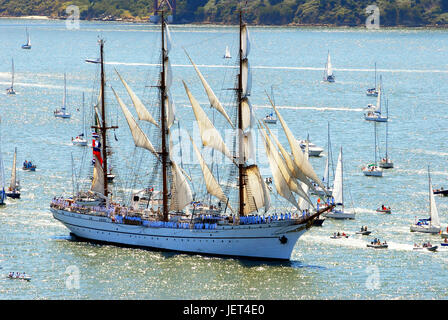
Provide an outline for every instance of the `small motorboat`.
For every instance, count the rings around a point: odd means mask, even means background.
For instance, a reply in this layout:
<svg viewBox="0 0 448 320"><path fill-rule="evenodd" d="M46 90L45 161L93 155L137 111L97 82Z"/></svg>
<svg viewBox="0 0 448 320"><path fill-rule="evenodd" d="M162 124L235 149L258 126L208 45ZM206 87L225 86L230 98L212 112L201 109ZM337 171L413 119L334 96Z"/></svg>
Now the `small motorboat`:
<svg viewBox="0 0 448 320"><path fill-rule="evenodd" d="M442 245L443 247L448 246L448 242L444 242L440 243L441 247Z"/></svg>
<svg viewBox="0 0 448 320"><path fill-rule="evenodd" d="M36 169L36 165L32 164L32 162L30 161L25 160L25 162L23 164L22 170L27 171L35 171Z"/></svg>
<svg viewBox="0 0 448 320"><path fill-rule="evenodd" d="M90 63L99 64L100 62L100 58L95 59L91 59L87 58L89 59L85 59L85 62Z"/></svg>
<svg viewBox="0 0 448 320"><path fill-rule="evenodd" d="M268 115L266 115L266 116L263 120L264 123L272 124L276 124L277 123L277 119L273 116L273 113L272 113Z"/></svg>
<svg viewBox="0 0 448 320"><path fill-rule="evenodd" d="M309 156L314 157L319 157L324 150L324 149L310 142L309 139L305 139L307 140L298 140L300 146L303 151L305 151L308 143L308 152Z"/></svg>
<svg viewBox="0 0 448 320"><path fill-rule="evenodd" d="M425 243L424 242L421 246L416 244L414 244L413 250L420 250L427 249L429 251L433 252L437 250L438 246L434 246L429 242Z"/></svg>
<svg viewBox="0 0 448 320"><path fill-rule="evenodd" d="M348 238L349 236L349 235L344 233L340 234L342 233L335 233L331 236L329 237L332 239Z"/></svg>
<svg viewBox="0 0 448 320"><path fill-rule="evenodd" d="M376 209L376 212L382 213L391 214L391 208L389 207L385 207L384 205L382 206L381 207Z"/></svg>
<svg viewBox="0 0 448 320"><path fill-rule="evenodd" d="M357 231L356 234L366 235L370 235L372 231L368 231L366 230L364 231Z"/></svg>
<svg viewBox="0 0 448 320"><path fill-rule="evenodd" d="M377 97L378 95L378 90L375 88L370 88L366 90L366 95L369 96Z"/></svg>
<svg viewBox="0 0 448 320"><path fill-rule="evenodd" d="M367 244L367 248L368 247L379 249L383 249L388 248L388 245L384 243L382 244Z"/></svg>
<svg viewBox="0 0 448 320"><path fill-rule="evenodd" d="M16 279L20 280L31 281L31 277L27 275L24 273L17 273L11 272L8 274L8 278L11 279Z"/></svg>
<svg viewBox="0 0 448 320"><path fill-rule="evenodd" d="M87 141L84 137L84 134L81 134L79 135L74 138L72 138L72 141L73 145L83 146L87 146Z"/></svg>
<svg viewBox="0 0 448 320"><path fill-rule="evenodd" d="M439 189L434 189L433 191L434 195L448 196L448 189L444 189L443 187Z"/></svg>
<svg viewBox="0 0 448 320"><path fill-rule="evenodd" d="M378 239L374 239L374 240L369 243L371 244L367 244L367 247L379 249L383 249L388 248L388 244L386 242L380 243L382 242Z"/></svg>

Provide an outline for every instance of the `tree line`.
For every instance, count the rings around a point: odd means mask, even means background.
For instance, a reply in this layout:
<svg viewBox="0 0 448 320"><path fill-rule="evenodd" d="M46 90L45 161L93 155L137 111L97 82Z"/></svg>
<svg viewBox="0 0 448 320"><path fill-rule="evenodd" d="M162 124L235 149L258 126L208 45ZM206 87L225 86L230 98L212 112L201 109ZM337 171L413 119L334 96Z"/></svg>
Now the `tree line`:
<svg viewBox="0 0 448 320"><path fill-rule="evenodd" d="M177 0L173 23L201 23L234 24L238 22L238 11L242 3L246 4L245 19L248 23L262 25L323 25L346 26L364 26L369 13L365 9L370 5L376 5L379 9L381 26L424 26L433 25L448 26L448 0L282 0ZM76 5L79 9L80 19L92 20L97 19L140 21L148 20L153 13L154 0L0 0L0 16L19 16L42 15L54 18L64 18L68 16L66 9L69 5Z"/></svg>

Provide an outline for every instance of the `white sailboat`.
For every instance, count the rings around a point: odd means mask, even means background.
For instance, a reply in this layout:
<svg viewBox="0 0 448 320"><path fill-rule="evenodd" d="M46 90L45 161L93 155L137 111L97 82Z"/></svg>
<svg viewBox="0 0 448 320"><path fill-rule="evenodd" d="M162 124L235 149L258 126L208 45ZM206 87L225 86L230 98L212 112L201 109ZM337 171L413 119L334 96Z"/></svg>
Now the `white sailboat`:
<svg viewBox="0 0 448 320"><path fill-rule="evenodd" d="M441 229L438 212L431 181L429 166L428 167L428 172L429 194L429 218L424 219L420 219L410 226L410 232L417 232L437 234L441 231Z"/></svg>
<svg viewBox="0 0 448 320"><path fill-rule="evenodd" d="M6 196L5 187L5 173L3 160L1 148L0 149L0 206L5 205ZM1 146L1 139L0 141L0 148ZM1 117L0 119L0 124L1 122Z"/></svg>
<svg viewBox="0 0 448 320"><path fill-rule="evenodd" d="M54 115L55 117L64 118L70 118L71 116L71 114L67 112L66 107L66 75L64 72L64 93L63 97L62 108L61 109L57 109L54 111Z"/></svg>
<svg viewBox="0 0 448 320"><path fill-rule="evenodd" d="M329 50L328 49L327 61L325 67L324 76L323 81L328 82L335 82L335 77L333 73L333 69L330 56Z"/></svg>
<svg viewBox="0 0 448 320"><path fill-rule="evenodd" d="M387 122L388 120L388 107L387 105L386 112L386 116L382 116L382 106L381 104L383 92L382 83L382 79L380 75L380 82L378 86L377 104L374 106L371 104L369 104L364 115L365 120L369 121L382 122Z"/></svg>
<svg viewBox="0 0 448 320"><path fill-rule="evenodd" d="M86 136L87 138L85 127L85 120L84 101L84 92L82 95L82 133L77 136L74 139L72 136L72 141L73 145L83 146L87 146L87 141Z"/></svg>
<svg viewBox="0 0 448 320"><path fill-rule="evenodd" d="M377 85L377 78L376 65L376 61L375 64L375 86L372 88L367 89L366 91L366 95L369 96L377 97L378 95L378 91L376 87Z"/></svg>
<svg viewBox="0 0 448 320"><path fill-rule="evenodd" d="M7 192L6 191L6 196L12 198L20 198L20 187L18 179L17 180L16 168L17 148L15 148L14 154L13 163L11 171L11 176L10 185Z"/></svg>
<svg viewBox="0 0 448 320"><path fill-rule="evenodd" d="M28 29L26 28L27 39L27 43L23 45L22 44L22 49L31 49L31 45L30 36L28 32Z"/></svg>
<svg viewBox="0 0 448 320"><path fill-rule="evenodd" d="M374 123L374 138L375 142L374 153L374 162L369 164L361 169L364 175L369 176L382 177L383 173L383 169L379 167L377 163L377 140L376 127L376 123Z"/></svg>
<svg viewBox="0 0 448 320"><path fill-rule="evenodd" d="M332 196L334 200L334 204L336 205L334 209L324 214L324 216L328 218L339 219L355 219L355 212L349 212L345 211L344 201L343 172L343 157L342 146L341 146L336 169L333 189Z"/></svg>
<svg viewBox="0 0 448 320"><path fill-rule="evenodd" d="M273 112L270 112L272 113L266 115L264 119L263 117L263 122L265 123L272 124L276 124L277 122L277 118L275 117ZM271 98L275 106L275 101L273 93L273 86L271 86Z"/></svg>
<svg viewBox="0 0 448 320"><path fill-rule="evenodd" d="M382 168L387 169L395 167L393 161L389 158L388 151L388 122L386 122L386 146L385 157L380 160L379 166ZM386 100L386 105L388 104Z"/></svg>
<svg viewBox="0 0 448 320"><path fill-rule="evenodd" d="M327 153L326 164L323 176L322 181L326 186L326 190L328 195L331 196L332 194L333 189L330 185L330 160L331 162L332 170L334 175L333 163L332 156L332 150L330 136L330 126L328 121L327 130L328 128L327 141L327 148L328 152ZM326 195L325 194L324 190L317 185L315 185L316 189L314 193L312 194L318 195L322 197Z"/></svg>
<svg viewBox="0 0 448 320"><path fill-rule="evenodd" d="M9 95L15 95L16 93L14 89L14 61L12 58L12 74L11 87L10 87L6 89L6 93Z"/></svg>
<svg viewBox="0 0 448 320"><path fill-rule="evenodd" d="M223 58L227 59L231 58L231 56L230 51L228 46L226 46L225 53Z"/></svg>
<svg viewBox="0 0 448 320"><path fill-rule="evenodd" d="M160 118L155 129L160 143L153 145L120 97L114 92L128 124L136 147L145 149L156 158L162 186L160 194L162 200L159 207L142 210L111 201L106 175L107 171L107 130L111 128L106 124L103 45L104 41L100 40L101 64L101 121L98 128L102 136L102 161L95 161L94 176L90 192L103 201L99 206L80 208L77 197L66 197L53 200L50 207L54 218L61 222L77 237L105 242L190 253L252 258L289 260L297 241L312 225L312 221L325 211L314 212L308 216L295 216L285 212L268 216L259 214L263 210L268 211L271 205L269 193L257 165L248 163L247 153L253 120L251 106L248 99L250 91L250 71L248 63L249 47L247 26L242 23L242 13L240 13L240 64L237 102L238 120L234 127L238 129L236 137L240 143L236 147L235 153L230 152L218 132L184 82L184 86L201 133L202 144L218 151L227 156L237 169L238 200L236 205L230 205L228 197L197 152L208 192L225 204L224 214L209 216L196 216L184 209L192 203L193 197L188 181L170 151L170 129L174 116L170 90L172 78L169 55L171 46L169 30L162 10L161 17L162 43L161 80L159 88ZM277 187L282 191L302 192L294 177L305 177L304 182L311 185L310 178L322 185L278 111L274 108L291 145L294 161L286 151L287 160L282 157L264 130L265 144ZM225 111L195 65L194 66L213 106L225 117ZM297 171L292 173L286 163L291 160ZM284 194L298 208L296 197Z"/></svg>

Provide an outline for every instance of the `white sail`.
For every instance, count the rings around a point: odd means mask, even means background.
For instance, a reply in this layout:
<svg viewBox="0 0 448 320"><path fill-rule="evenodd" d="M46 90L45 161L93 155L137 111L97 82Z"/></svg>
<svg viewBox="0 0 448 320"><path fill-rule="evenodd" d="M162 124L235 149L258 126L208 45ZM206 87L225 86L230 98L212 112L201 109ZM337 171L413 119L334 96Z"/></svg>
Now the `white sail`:
<svg viewBox="0 0 448 320"><path fill-rule="evenodd" d="M216 96L204 77L200 71L194 63L186 51L186 54L193 66L200 79L208 97L211 107L212 107L219 111L226 119L232 127L233 128L235 127L234 126L230 118L219 100Z"/></svg>
<svg viewBox="0 0 448 320"><path fill-rule="evenodd" d="M27 45L30 46L31 45L30 36L27 29L26 28L27 38Z"/></svg>
<svg viewBox="0 0 448 320"><path fill-rule="evenodd" d="M167 128L169 129L172 125L174 123L175 117L175 106L172 97L170 93L168 93L165 100L165 106L167 110L166 118Z"/></svg>
<svg viewBox="0 0 448 320"><path fill-rule="evenodd" d="M233 213L233 210L228 202L228 198L224 193L221 187L216 179L205 162L203 158L199 149L194 142L190 136L191 142L193 146L202 170L203 175L206 187L208 193L222 201L225 205L226 203Z"/></svg>
<svg viewBox="0 0 448 320"><path fill-rule="evenodd" d="M328 187L330 182L329 179L329 155L328 155L326 160L326 164L323 177L322 182L327 184Z"/></svg>
<svg viewBox="0 0 448 320"><path fill-rule="evenodd" d="M93 178L91 188L90 190L101 194L104 195L104 176L103 169L101 165L100 161L96 155L93 157L95 158L95 162L93 172Z"/></svg>
<svg viewBox="0 0 448 320"><path fill-rule="evenodd" d="M134 141L136 147L140 147L148 150L152 153L158 158L158 155L152 144L145 134L139 126L126 106L121 99L117 94L111 86L111 88L124 114L133 137Z"/></svg>
<svg viewBox="0 0 448 320"><path fill-rule="evenodd" d="M253 114L253 110L251 105L248 99L244 98L241 103L242 121L242 130L244 131L249 128L253 126L255 122L255 118Z"/></svg>
<svg viewBox="0 0 448 320"><path fill-rule="evenodd" d="M342 146L339 155L335 174L333 192L332 194L334 198L335 204L343 205L344 201L343 200L343 172L342 153Z"/></svg>
<svg viewBox="0 0 448 320"><path fill-rule="evenodd" d="M12 58L12 76L11 89L13 89L14 83L14 73L15 75L14 66L14 61Z"/></svg>
<svg viewBox="0 0 448 320"><path fill-rule="evenodd" d="M329 51L328 53L327 60L326 71L326 75L327 77L333 75L333 71L330 55Z"/></svg>
<svg viewBox="0 0 448 320"><path fill-rule="evenodd" d="M220 134L216 129L202 108L192 94L188 88L184 80L183 83L191 104L198 124L201 135L202 142L204 146L207 146L219 151L225 155L230 159L234 161L233 157L224 142Z"/></svg>
<svg viewBox="0 0 448 320"><path fill-rule="evenodd" d="M172 159L171 162L172 172L171 199L170 206L170 210L175 211L180 211L182 210L193 201L192 193L189 185L179 166Z"/></svg>
<svg viewBox="0 0 448 320"><path fill-rule="evenodd" d="M242 95L245 97L250 96L252 83L252 78L250 66L248 59L244 59L242 65Z"/></svg>
<svg viewBox="0 0 448 320"><path fill-rule="evenodd" d="M242 54L241 58L244 59L249 55L250 49L250 41L248 28L245 24L242 28L241 33L241 48Z"/></svg>
<svg viewBox="0 0 448 320"><path fill-rule="evenodd" d="M15 190L17 186L16 181L16 164L17 148L15 148L14 156L13 159L13 163L11 173L10 189L11 191Z"/></svg>
<svg viewBox="0 0 448 320"><path fill-rule="evenodd" d="M269 193L266 193L265 186L263 179L259 171L258 166L254 165L249 166L245 167L244 194L244 214L246 215L264 208L265 212L269 209L270 202L270 198Z"/></svg>
<svg viewBox="0 0 448 320"><path fill-rule="evenodd" d="M172 44L171 35L169 28L167 24L165 24L164 37L165 47L166 51L166 55L168 55L171 49Z"/></svg>
<svg viewBox="0 0 448 320"><path fill-rule="evenodd" d="M430 211L431 225L435 227L440 227L440 223L437 206L435 200L432 184L430 179L429 185L430 201Z"/></svg>
<svg viewBox="0 0 448 320"><path fill-rule="evenodd" d="M380 83L378 85L378 90L377 103L375 107L375 111L381 111L381 80Z"/></svg>
<svg viewBox="0 0 448 320"><path fill-rule="evenodd" d="M298 168L302 171L304 175L316 182L322 189L326 193L328 194L328 192L323 184L317 175L312 167L311 163L305 158L303 153L297 141L292 133L281 115L273 104L273 107L277 115L277 117L280 121L289 143L292 153L294 161Z"/></svg>
<svg viewBox="0 0 448 320"><path fill-rule="evenodd" d="M64 112L65 114L66 106L66 73L64 73L64 92L62 105L62 109Z"/></svg>
<svg viewBox="0 0 448 320"><path fill-rule="evenodd" d="M159 125L144 105L139 98L129 86L127 83L118 72L115 68L115 71L126 89L132 101L137 113L139 120L147 121L157 126Z"/></svg>
<svg viewBox="0 0 448 320"><path fill-rule="evenodd" d="M231 58L231 56L230 51L228 46L226 46L225 53L224 57L227 58Z"/></svg>

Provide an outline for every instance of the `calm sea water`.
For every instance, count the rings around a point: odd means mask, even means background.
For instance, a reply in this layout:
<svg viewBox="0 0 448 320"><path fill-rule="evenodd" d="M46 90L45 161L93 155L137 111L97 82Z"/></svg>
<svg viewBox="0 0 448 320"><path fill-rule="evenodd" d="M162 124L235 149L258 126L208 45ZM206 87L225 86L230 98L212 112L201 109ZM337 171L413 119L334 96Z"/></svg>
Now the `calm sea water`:
<svg viewBox="0 0 448 320"><path fill-rule="evenodd" d="M114 66L150 106L157 78L160 41L158 26L134 24L82 22L79 30L67 30L64 21L35 21L0 19L1 152L9 180L14 147L18 147L18 168L25 159L36 162L38 170L33 173L18 170L23 192L21 200L9 200L0 211L0 299L442 299L446 299L448 250L434 253L412 251L413 242L430 241L438 245L440 236L409 233L409 226L417 216L425 218L428 213L428 189L427 166L431 167L432 180L435 187L448 187L446 128L448 100L447 69L448 39L446 30L383 30L253 27L251 31L252 44L250 58L253 69L253 86L251 101L259 118L271 112L265 91L274 93L275 101L297 138L309 137L315 144L327 148L327 123L330 122L334 162L340 145L344 148L345 203L358 214L353 221L325 221L323 228L313 228L298 241L289 263L271 263L167 253L73 241L65 227L52 218L48 205L54 196L73 192L71 154L84 179L91 167L80 163L90 161L90 150L71 145L71 137L79 134L82 123L81 98L85 92L86 117L90 118L92 103L96 98L98 66L84 63L85 58L98 58L98 35L105 39L106 71L108 81L130 106L130 102L113 70ZM187 50L223 102L230 108L234 100L233 91L237 50L237 27L171 26L173 44L171 59L175 76L172 91L181 125L190 132L194 118L181 82L185 80L199 101L206 107L207 99L183 50ZM362 176L361 167L374 159L373 125L363 120L363 108L377 100L365 96L365 89L373 86L375 61L389 102L389 153L396 166L381 178L370 178ZM129 130L109 90L108 97L112 122L120 126L115 135L112 161L117 178L116 189L130 187L126 180L133 168L150 171L152 161L135 166L136 159L145 159L142 152L134 150ZM70 120L56 120L52 113L62 102L64 73L67 74L68 108L73 115ZM352 236L348 239L333 240L328 237L338 230L354 234L364 224L374 231L371 237ZM331 54L337 83L327 84L321 82L328 49ZM375 236L389 243L389 250L369 250L365 244ZM6 279L9 271L24 271L34 277L30 283ZM448 199L436 198L442 226L446 228ZM14 58L16 97L3 94L10 83L11 58ZM379 154L385 153L385 123L377 125ZM322 176L326 157L311 158L315 170ZM375 210L382 202L394 208L391 215L376 214ZM23 50L19 47L26 41L25 27L30 28L32 50ZM260 152L261 171L268 174L268 164ZM231 50L233 59L222 59L227 44ZM195 188L201 188L200 174L194 174ZM218 124L225 125L219 115L214 115ZM77 271L79 282L73 281Z"/></svg>

